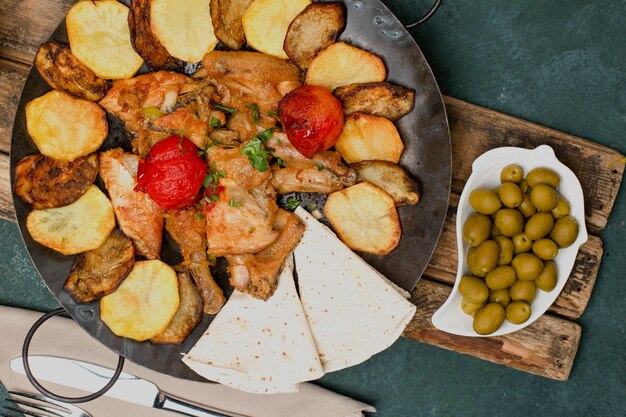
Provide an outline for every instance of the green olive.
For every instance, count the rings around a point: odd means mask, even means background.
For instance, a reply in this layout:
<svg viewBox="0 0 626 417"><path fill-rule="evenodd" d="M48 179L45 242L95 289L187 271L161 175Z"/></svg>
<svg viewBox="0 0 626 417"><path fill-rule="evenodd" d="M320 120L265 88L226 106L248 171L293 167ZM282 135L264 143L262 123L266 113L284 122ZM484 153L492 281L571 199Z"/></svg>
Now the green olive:
<svg viewBox="0 0 626 417"><path fill-rule="evenodd" d="M468 218L464 224L463 229L463 238L470 246L475 247L479 246L483 242L488 239L491 231L491 219L487 216L483 214L473 213Z"/></svg>
<svg viewBox="0 0 626 417"><path fill-rule="evenodd" d="M510 295L510 291L507 287L507 289L502 289L498 290L490 291L489 300L490 304L492 302L498 303L505 307L509 304L511 300Z"/></svg>
<svg viewBox="0 0 626 417"><path fill-rule="evenodd" d="M468 250L467 257L467 261L469 269L472 275L480 277L484 277L486 274L486 272L482 272L478 270L475 264L475 256L476 248L471 248Z"/></svg>
<svg viewBox="0 0 626 417"><path fill-rule="evenodd" d="M522 181L523 177L523 170L519 165L511 164L502 169L500 176L501 183L510 182L518 184Z"/></svg>
<svg viewBox="0 0 626 417"><path fill-rule="evenodd" d="M524 231L527 237L533 240L537 240L542 238L548 235L552 229L554 225L554 219L550 213L543 212L539 212L531 216L527 221Z"/></svg>
<svg viewBox="0 0 626 417"><path fill-rule="evenodd" d="M559 248L563 248L568 247L574 243L578 236L579 228L577 221L572 216L564 216L557 220L550 234L550 238L557 244Z"/></svg>
<svg viewBox="0 0 626 417"><path fill-rule="evenodd" d="M492 222L491 233L491 237L494 238L498 236L501 236L501 232L500 231L495 224L495 222Z"/></svg>
<svg viewBox="0 0 626 417"><path fill-rule="evenodd" d="M516 275L519 280L531 281L537 278L541 272L543 268L543 263L536 255L529 253L520 253L514 257L510 265L515 269Z"/></svg>
<svg viewBox="0 0 626 417"><path fill-rule="evenodd" d="M514 324L521 324L527 321L531 314L531 308L529 304L523 301L514 301L506 306L506 320Z"/></svg>
<svg viewBox="0 0 626 417"><path fill-rule="evenodd" d="M523 180L519 185L522 192L527 194L530 189L526 180Z"/></svg>
<svg viewBox="0 0 626 417"><path fill-rule="evenodd" d="M499 266L494 269L487 274L485 280L487 287L492 290L499 290L508 288L513 285L516 280L516 272L514 268L508 265L502 265L504 266Z"/></svg>
<svg viewBox="0 0 626 417"><path fill-rule="evenodd" d="M462 276L458 289L461 294L467 301L475 304L479 304L484 303L487 299L489 295L489 290L485 283L479 278L472 276Z"/></svg>
<svg viewBox="0 0 626 417"><path fill-rule="evenodd" d="M473 303L464 298L463 299L461 305L462 309L467 315L474 316L479 309L483 307L484 303Z"/></svg>
<svg viewBox="0 0 626 417"><path fill-rule="evenodd" d="M532 240L527 237L525 233L521 233L513 237L512 241L514 245L514 250L515 254L526 252L531 250L533 244Z"/></svg>
<svg viewBox="0 0 626 417"><path fill-rule="evenodd" d="M514 301L525 301L528 303L532 303L536 296L536 286L534 281L528 281L518 280L513 285L510 290L511 298Z"/></svg>
<svg viewBox="0 0 626 417"><path fill-rule="evenodd" d="M539 184L532 188L530 193L531 203L538 211L549 212L557 206L558 202L558 195L554 188L548 185L544 184Z"/></svg>
<svg viewBox="0 0 626 417"><path fill-rule="evenodd" d="M477 312L474 318L473 324L473 328L475 332L481 335L485 335L490 334L498 330L504 321L505 317L505 311L503 306L498 303L488 303Z"/></svg>
<svg viewBox="0 0 626 417"><path fill-rule="evenodd" d="M540 289L547 292L552 291L556 287L557 281L557 268L554 262L550 261L544 263L544 267L542 271L535 281L536 286Z"/></svg>
<svg viewBox="0 0 626 417"><path fill-rule="evenodd" d="M492 240L487 240L476 248L473 261L476 269L482 273L487 273L494 269L497 265L499 259L500 253L500 246L496 241Z"/></svg>
<svg viewBox="0 0 626 417"><path fill-rule="evenodd" d="M523 198L523 194L521 190L518 185L512 182L505 182L499 187L498 194L500 200L505 206L510 208L514 208L518 207L521 203Z"/></svg>
<svg viewBox="0 0 626 417"><path fill-rule="evenodd" d="M498 265L509 265L513 257L514 251L514 245L512 241L508 238L504 236L497 236L493 239L500 245L500 254L498 262Z"/></svg>
<svg viewBox="0 0 626 417"><path fill-rule="evenodd" d="M570 214L570 206L568 201L563 197L559 195L559 200L556 207L551 211L552 216L556 219L566 216Z"/></svg>
<svg viewBox="0 0 626 417"><path fill-rule="evenodd" d="M490 215L496 212L501 206L501 202L496 193L490 190L486 189L475 189L470 193L469 200L470 205L479 213Z"/></svg>
<svg viewBox="0 0 626 417"><path fill-rule="evenodd" d="M532 249L534 254L541 259L548 261L554 259L558 253L558 247L556 243L550 239L545 238L535 241L532 245Z"/></svg>
<svg viewBox="0 0 626 417"><path fill-rule="evenodd" d="M560 178L558 174L551 169L547 168L537 168L530 171L527 175L526 180L530 188L534 188L537 184L545 184L555 189L559 186L560 182Z"/></svg>
<svg viewBox="0 0 626 417"><path fill-rule="evenodd" d="M512 237L522 232L524 226L524 222L522 214L518 210L514 209L507 208L498 210L495 215L495 223L497 227L503 235L508 237Z"/></svg>
<svg viewBox="0 0 626 417"><path fill-rule="evenodd" d="M532 205L531 199L529 194L525 194L524 193L523 198L521 203L517 208L522 214L525 218L527 218L533 215L537 212L536 208Z"/></svg>

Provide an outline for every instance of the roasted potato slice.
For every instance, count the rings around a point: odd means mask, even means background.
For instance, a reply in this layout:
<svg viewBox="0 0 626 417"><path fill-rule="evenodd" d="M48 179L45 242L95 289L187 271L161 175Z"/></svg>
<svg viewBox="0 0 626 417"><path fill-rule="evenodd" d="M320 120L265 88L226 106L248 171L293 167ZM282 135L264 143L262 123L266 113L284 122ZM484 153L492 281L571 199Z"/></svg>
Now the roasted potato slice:
<svg viewBox="0 0 626 417"><path fill-rule="evenodd" d="M108 127L105 111L95 103L74 98L64 93L54 90L33 100L26 105L26 120L28 132L42 154L61 161L70 162L95 151L101 146L108 134Z"/></svg>
<svg viewBox="0 0 626 417"><path fill-rule="evenodd" d="M150 0L150 28L159 41L172 56L187 62L196 63L200 61L206 53L213 50L218 42L213 29L210 11L210 0Z"/></svg>
<svg viewBox="0 0 626 417"><path fill-rule="evenodd" d="M341 86L358 83L375 82L380 82L385 80L387 74L385 66L381 58L374 54L342 42L336 42L319 52L315 58L310 62L306 76L305 84L319 85L333 90Z"/></svg>
<svg viewBox="0 0 626 417"><path fill-rule="evenodd" d="M110 86L108 82L99 77L91 70L80 62L72 53L68 45L61 44L55 41L51 41L41 44L36 55L35 64L39 72L44 79L51 87L68 93L76 98L93 101L97 101L105 96Z"/></svg>
<svg viewBox="0 0 626 417"><path fill-rule="evenodd" d="M180 302L178 284L178 279L174 270L168 265L158 260L151 260L137 262L128 276L114 293L104 296L100 301L100 318L111 330L116 335L142 341L149 339L165 331L178 309Z"/></svg>
<svg viewBox="0 0 626 417"><path fill-rule="evenodd" d="M115 217L111 203L97 186L93 185L77 201L65 207L31 211L27 217L26 226L33 239L39 243L66 255L70 255L96 249L105 241L115 226Z"/></svg>
<svg viewBox="0 0 626 417"><path fill-rule="evenodd" d="M16 177L14 191L16 195L36 209L45 209L66 206L78 200L94 182L97 176L99 167L99 156L95 153L66 163L38 154L28 156L19 161L16 167Z"/></svg>
<svg viewBox="0 0 626 417"><path fill-rule="evenodd" d="M389 194L394 199L396 206L411 205L419 204L421 193L421 184L400 166L391 162L383 161L363 161L350 165L357 173L357 183L368 182L380 188Z"/></svg>
<svg viewBox="0 0 626 417"><path fill-rule="evenodd" d="M376 254L385 255L392 251L399 243L401 236L401 228L393 198L381 189L367 182L364 182L334 193L329 196L323 210L340 239L351 249Z"/></svg>
<svg viewBox="0 0 626 417"><path fill-rule="evenodd" d="M211 0L211 16L215 34L217 38L225 45L232 50L238 50L242 48L246 41L243 29L242 18L245 12L253 0Z"/></svg>
<svg viewBox="0 0 626 417"><path fill-rule="evenodd" d="M345 118L344 128L336 145L336 149L349 164L369 160L382 160L397 163L405 146L394 124L387 119L362 113L353 113Z"/></svg>
<svg viewBox="0 0 626 417"><path fill-rule="evenodd" d="M151 30L150 23L150 0L131 0L128 22L131 38L131 42L135 50L148 64L153 69L180 70L182 65L179 61L170 55Z"/></svg>
<svg viewBox="0 0 626 417"><path fill-rule="evenodd" d="M64 286L65 291L78 303L89 303L115 291L131 271L135 263L135 249L131 239L126 236L116 228L108 237L101 246L93 250L82 253L76 257Z"/></svg>
<svg viewBox="0 0 626 417"><path fill-rule="evenodd" d="M343 108L346 115L357 112L361 112L370 114L388 119L392 121L396 121L413 110L415 102L415 90L384 82L379 83L369 83L353 84L337 88L333 93L342 103Z"/></svg>
<svg viewBox="0 0 626 417"><path fill-rule="evenodd" d="M188 272L182 272L177 274L178 280L178 287L180 303L177 311L165 331L151 338L150 342L153 344L163 345L168 344L181 344L199 323L202 319L203 309L203 304L201 296L192 281Z"/></svg>
<svg viewBox="0 0 626 417"><path fill-rule="evenodd" d="M345 27L346 22L345 9L343 3L317 3L309 5L301 12L296 16L289 26L284 42L283 49L292 61L302 70L306 70L310 62L318 52L324 49L336 41L339 35Z"/></svg>
<svg viewBox="0 0 626 417"><path fill-rule="evenodd" d="M140 68L143 64L143 59L135 51L131 43L128 21L129 8L115 0L99 0L97 1L81 1L72 6L66 17L66 23L69 41L72 53L85 65L101 78L110 79L120 79L131 78Z"/></svg>
<svg viewBox="0 0 626 417"><path fill-rule="evenodd" d="M283 45L288 28L295 17L311 3L311 0L254 0L244 14L242 20L243 28L248 45L258 51L284 59L289 58L283 49Z"/></svg>

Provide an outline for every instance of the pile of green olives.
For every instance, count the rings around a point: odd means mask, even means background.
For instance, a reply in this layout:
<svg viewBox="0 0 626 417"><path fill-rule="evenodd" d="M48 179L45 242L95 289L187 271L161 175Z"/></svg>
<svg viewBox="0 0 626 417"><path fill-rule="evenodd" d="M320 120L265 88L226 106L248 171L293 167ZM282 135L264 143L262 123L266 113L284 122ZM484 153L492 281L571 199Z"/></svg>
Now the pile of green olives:
<svg viewBox="0 0 626 417"><path fill-rule="evenodd" d="M570 214L570 204L557 191L560 181L559 174L548 168L536 168L527 173L525 180L523 169L517 165L508 165L501 171L500 178L501 185L495 189L477 188L470 193L469 203L476 212L470 215L463 226L463 239L471 246L467 255L468 265L471 275L462 277L458 288L463 297L462 310L473 317L473 330L484 336L493 333L501 326L505 319L514 324L521 324L527 321L531 314L531 304L535 298L538 289L548 292L554 289L557 283L557 269L553 260L557 255L559 249L572 245L578 236L578 224Z"/></svg>

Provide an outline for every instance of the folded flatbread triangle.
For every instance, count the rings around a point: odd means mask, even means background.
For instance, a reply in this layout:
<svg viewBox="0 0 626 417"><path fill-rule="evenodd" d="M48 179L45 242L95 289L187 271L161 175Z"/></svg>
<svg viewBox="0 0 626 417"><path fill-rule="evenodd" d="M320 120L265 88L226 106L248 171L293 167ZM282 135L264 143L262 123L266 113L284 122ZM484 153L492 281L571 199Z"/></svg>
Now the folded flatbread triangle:
<svg viewBox="0 0 626 417"><path fill-rule="evenodd" d="M183 357L183 362L197 373L208 379L245 391L255 393L282 393L298 391L298 383L320 378L323 372L316 348L297 294L293 277L293 259L289 256L280 274L277 288L273 296L266 301L260 300L239 291L235 291L205 333L187 355Z"/></svg>
<svg viewBox="0 0 626 417"><path fill-rule="evenodd" d="M304 234L294 253L300 297L325 372L331 372L358 364L390 346L401 334L414 315L416 308L385 278L340 241L332 231L318 221L303 209L297 208L296 213L306 225Z"/></svg>

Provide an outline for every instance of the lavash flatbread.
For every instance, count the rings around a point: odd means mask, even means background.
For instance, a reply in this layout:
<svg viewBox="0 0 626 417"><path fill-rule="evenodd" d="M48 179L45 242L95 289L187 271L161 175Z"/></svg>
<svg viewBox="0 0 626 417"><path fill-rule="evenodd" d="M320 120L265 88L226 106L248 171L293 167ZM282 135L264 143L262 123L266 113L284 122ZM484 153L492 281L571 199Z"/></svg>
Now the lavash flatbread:
<svg viewBox="0 0 626 417"><path fill-rule="evenodd" d="M280 274L277 288L273 296L266 301L260 300L239 291L235 291L205 333L187 355L183 357L183 362L193 370L206 378L234 388L253 393L285 393L298 391L298 383L319 378L324 374L316 348L297 294L293 277L293 260L289 255Z"/></svg>
<svg viewBox="0 0 626 417"><path fill-rule="evenodd" d="M295 212L306 225L304 234L294 253L300 297L325 372L331 372L358 364L390 346L401 334L414 315L416 308L379 273L341 242L332 231L320 223L302 208L298 208Z"/></svg>

